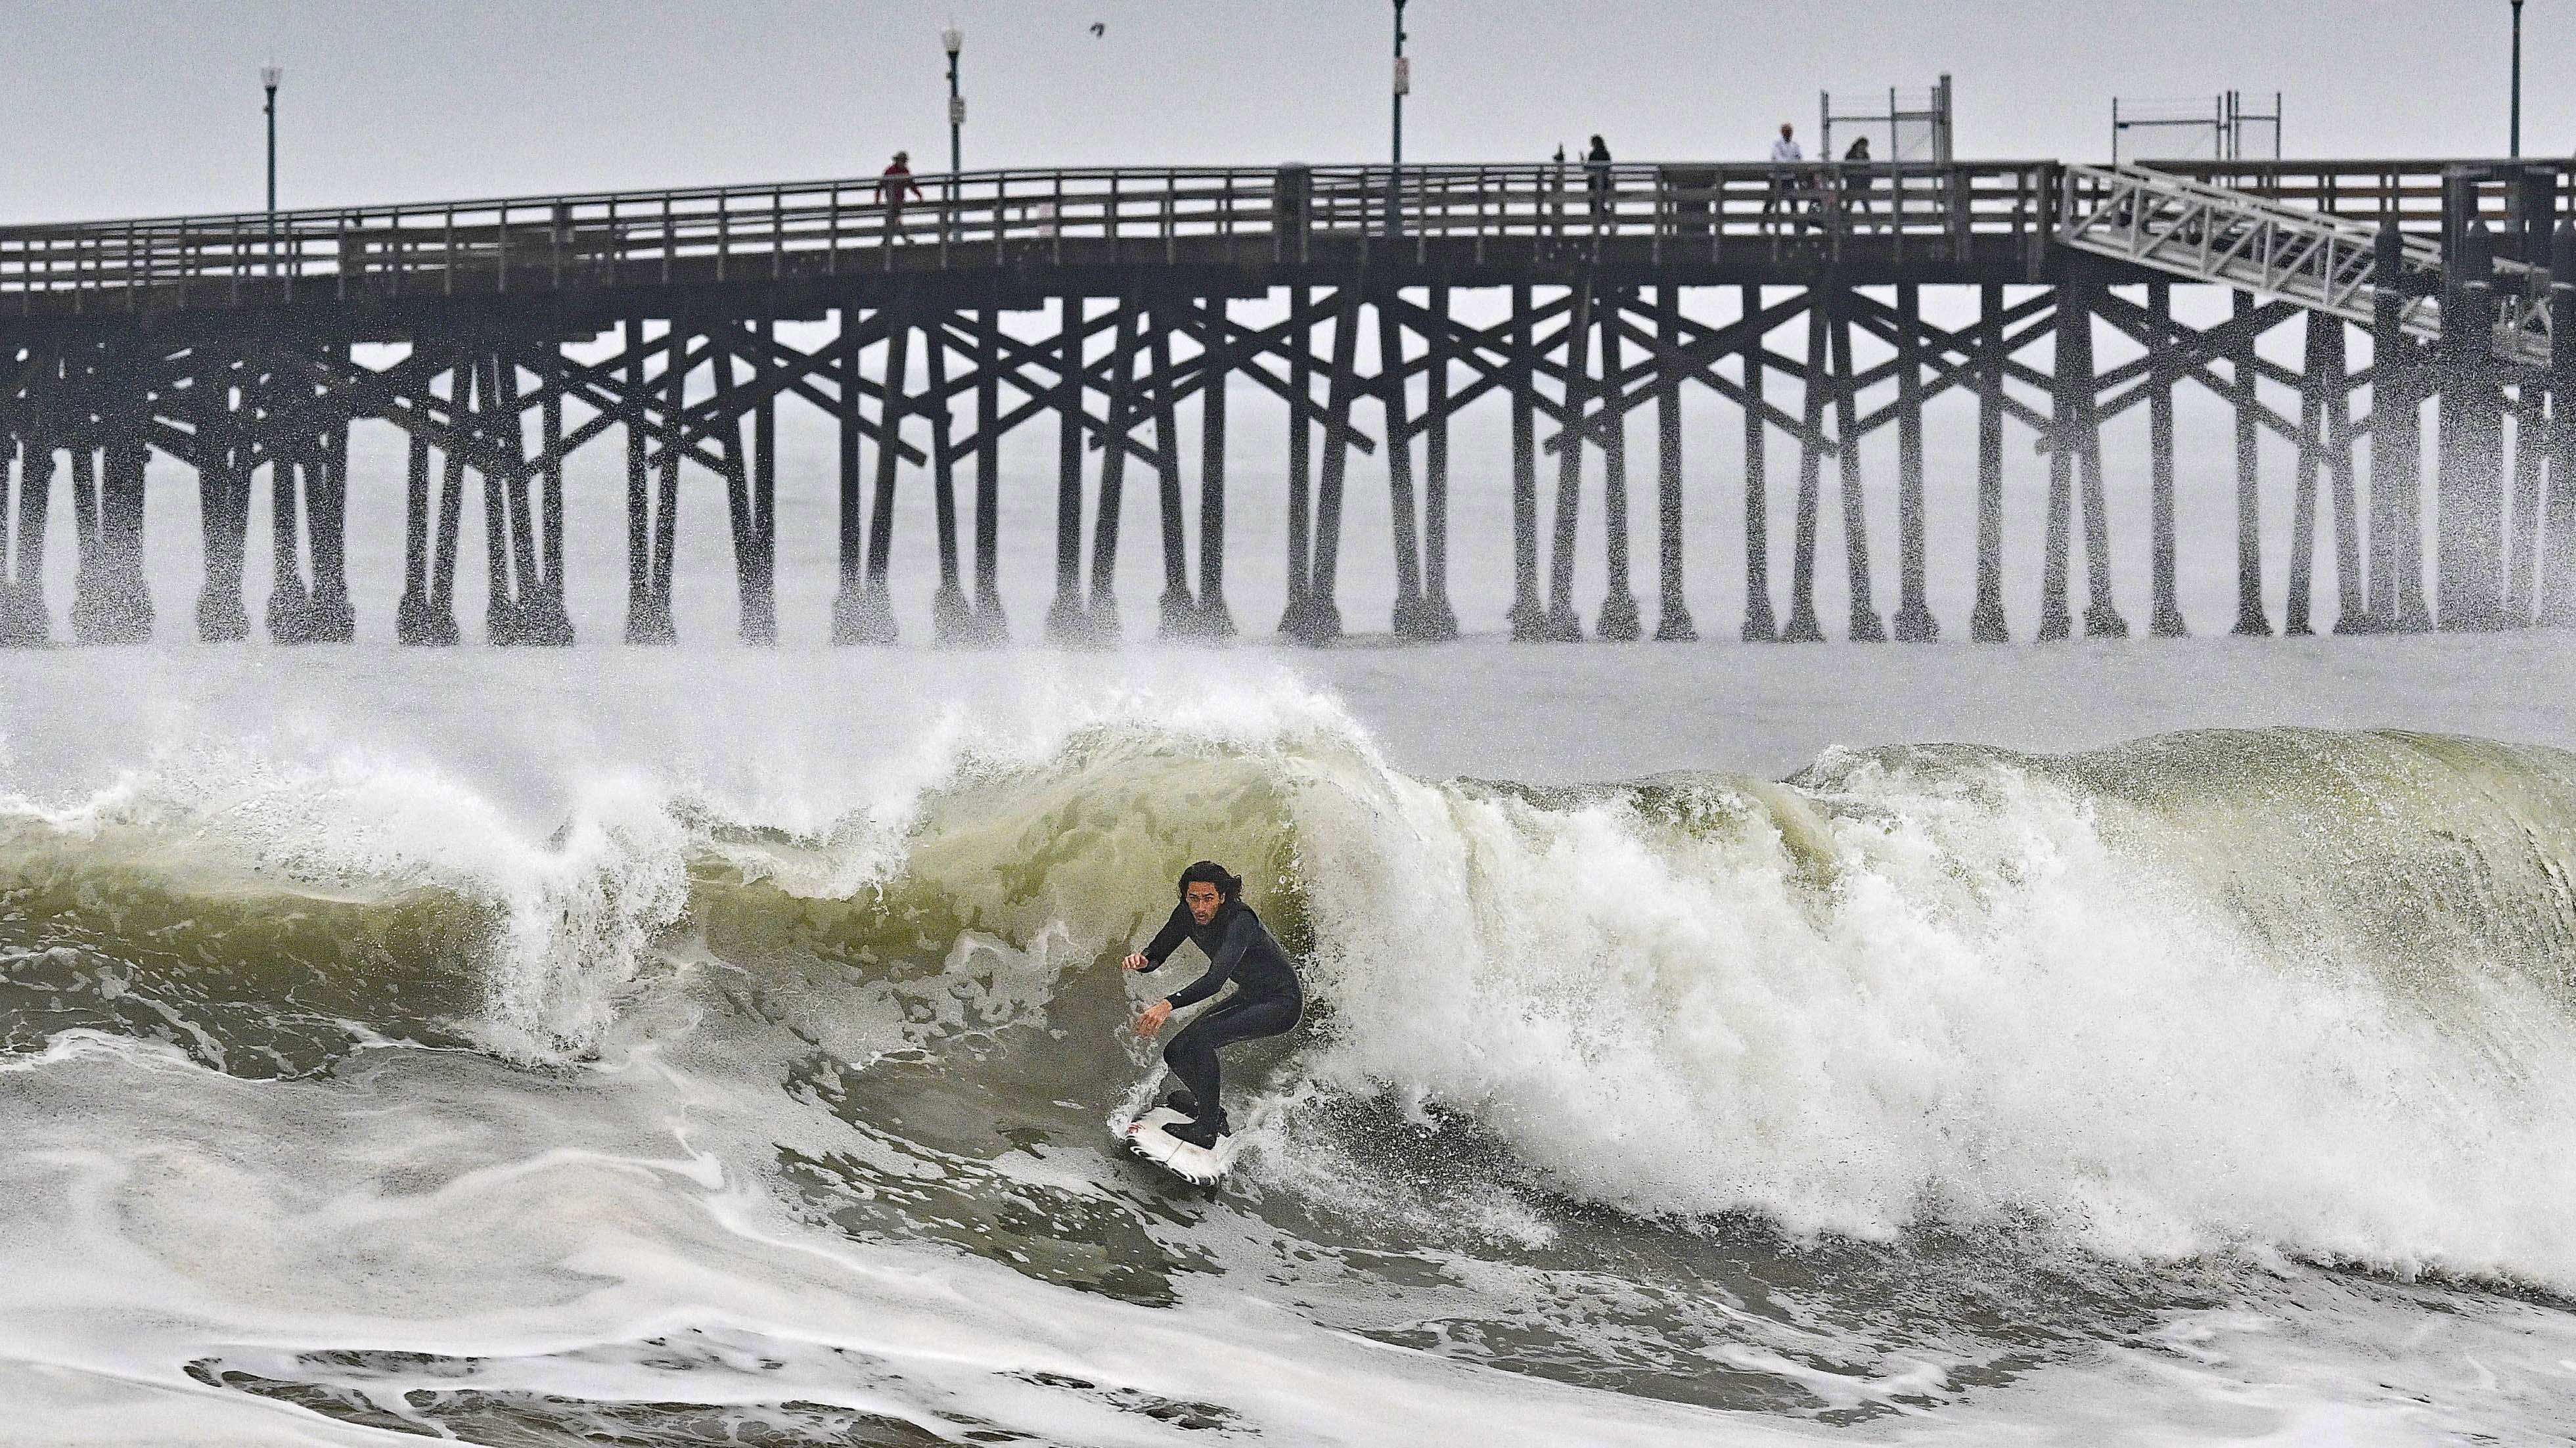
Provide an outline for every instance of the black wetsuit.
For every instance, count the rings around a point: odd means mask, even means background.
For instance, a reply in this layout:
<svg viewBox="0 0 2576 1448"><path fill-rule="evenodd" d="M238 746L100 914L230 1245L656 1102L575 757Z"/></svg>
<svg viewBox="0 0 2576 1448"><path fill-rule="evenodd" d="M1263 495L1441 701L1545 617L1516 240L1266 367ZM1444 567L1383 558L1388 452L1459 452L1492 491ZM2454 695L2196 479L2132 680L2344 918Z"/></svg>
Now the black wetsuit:
<svg viewBox="0 0 2576 1448"><path fill-rule="evenodd" d="M1236 994L1185 1027L1165 1048L1164 1060L1193 1098L1197 1121L1225 1123L1220 1097L1219 1048L1237 1042L1280 1034L1296 1027L1302 1015L1302 988L1288 956L1252 910L1238 901L1224 904L1209 925L1199 926L1183 903L1143 951L1149 971L1159 967L1186 938L1199 946L1211 961L1207 972L1168 998L1177 1011L1212 997L1231 980Z"/></svg>

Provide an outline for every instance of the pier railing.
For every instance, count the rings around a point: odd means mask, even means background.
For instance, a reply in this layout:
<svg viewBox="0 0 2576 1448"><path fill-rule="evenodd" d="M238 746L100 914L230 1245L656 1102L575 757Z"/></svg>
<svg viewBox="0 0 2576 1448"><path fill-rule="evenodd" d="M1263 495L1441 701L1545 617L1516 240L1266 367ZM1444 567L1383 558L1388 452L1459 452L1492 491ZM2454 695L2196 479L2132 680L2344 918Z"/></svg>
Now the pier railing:
<svg viewBox="0 0 2576 1448"><path fill-rule="evenodd" d="M499 294L1000 267L1430 259L1493 263L1566 261L1605 247L1650 263L1798 252L1832 260L1857 241L1892 256L1958 254L1976 237L2043 247L2071 199L2069 169L2049 161L1956 163L1707 163L1494 165L1010 170L920 176L900 190L884 178L0 227L0 317L258 306L307 301ZM2166 168L2320 214L2436 231L2442 224L2443 162L2354 161ZM2536 183L2554 195L2567 189L2565 167L2483 163L2476 205L2503 225L2530 209Z"/></svg>

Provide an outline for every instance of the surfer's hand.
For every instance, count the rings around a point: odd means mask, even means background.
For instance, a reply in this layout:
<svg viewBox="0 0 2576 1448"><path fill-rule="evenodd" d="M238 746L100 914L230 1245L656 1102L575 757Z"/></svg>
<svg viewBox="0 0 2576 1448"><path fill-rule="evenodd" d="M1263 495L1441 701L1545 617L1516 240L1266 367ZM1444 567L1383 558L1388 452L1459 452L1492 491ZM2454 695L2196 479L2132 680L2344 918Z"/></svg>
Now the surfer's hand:
<svg viewBox="0 0 2576 1448"><path fill-rule="evenodd" d="M1144 1010L1135 1020L1134 1029L1137 1035L1148 1038L1154 1036L1169 1018L1173 1008L1168 999L1155 1003Z"/></svg>
<svg viewBox="0 0 2576 1448"><path fill-rule="evenodd" d="M1128 954L1121 962L1123 969L1131 972L1148 970L1151 964L1142 952Z"/></svg>

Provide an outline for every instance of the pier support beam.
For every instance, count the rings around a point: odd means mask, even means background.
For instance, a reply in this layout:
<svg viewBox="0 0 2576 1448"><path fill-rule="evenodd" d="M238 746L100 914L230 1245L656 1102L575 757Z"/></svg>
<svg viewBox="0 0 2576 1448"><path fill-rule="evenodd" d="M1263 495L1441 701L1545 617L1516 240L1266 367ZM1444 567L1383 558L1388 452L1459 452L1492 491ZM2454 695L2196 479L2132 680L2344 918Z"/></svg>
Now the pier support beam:
<svg viewBox="0 0 2576 1448"><path fill-rule="evenodd" d="M1309 610L1307 600L1311 585L1312 532L1311 421L1306 410L1312 405L1312 288L1301 285L1288 289L1293 328L1290 337L1288 369L1289 407L1287 450L1287 598L1278 632L1293 638L1303 638Z"/></svg>
<svg viewBox="0 0 2576 1448"><path fill-rule="evenodd" d="M1564 425L1553 511L1553 531L1549 559L1548 609L1542 635L1551 642L1575 642L1581 639L1581 623L1571 602L1584 441L1588 437L1591 402L1590 339L1593 328L1594 292L1588 275L1576 285L1565 345Z"/></svg>
<svg viewBox="0 0 2576 1448"><path fill-rule="evenodd" d="M0 571L0 632L0 646L38 646L50 642L50 622L43 587L43 564L46 524L54 467L49 438L32 424L26 438L14 447L17 466L13 501L7 489L0 489Z"/></svg>
<svg viewBox="0 0 2576 1448"><path fill-rule="evenodd" d="M2232 393L2235 410L2235 435L2238 610L2232 634L2242 637L2269 637L2272 632L2262 597L2258 475L2259 370L2256 365L2256 333L2247 319L2255 308L2254 297L2243 291L2233 291L2232 306L2240 329L2231 346Z"/></svg>
<svg viewBox="0 0 2576 1448"><path fill-rule="evenodd" d="M974 590L970 641L987 646L1004 644L1009 636L1007 616L998 593L998 516L999 512L1001 419L998 378L1002 363L1000 308L987 304L977 315L976 395L977 481L974 541Z"/></svg>
<svg viewBox="0 0 2576 1448"><path fill-rule="evenodd" d="M1107 396L1107 422L1092 545L1086 612L1091 641L1113 645L1124 636L1114 587L1120 534L1128 443L1134 431L1136 414L1134 373L1141 308L1133 299L1121 298L1115 330Z"/></svg>
<svg viewBox="0 0 2576 1448"><path fill-rule="evenodd" d="M2524 377L2515 383L2510 410L2514 421L2512 453L2513 463L2509 508L2501 529L2506 558L2502 627L2528 626L2534 619L2540 556L2544 442L2547 411L2545 385L2539 377Z"/></svg>
<svg viewBox="0 0 2576 1448"><path fill-rule="evenodd" d="M1667 642L1693 641L1697 636L1684 588L1684 505L1681 414L1681 389L1684 373L1680 362L1679 297L1676 286L1657 286L1656 310L1658 354L1656 358L1658 463L1658 620L1654 638Z"/></svg>
<svg viewBox="0 0 2576 1448"><path fill-rule="evenodd" d="M1059 645L1086 645L1090 640L1089 617L1081 599L1080 578L1083 495L1082 427L1085 413L1083 370L1087 302L1081 297L1068 295L1059 299L1058 372L1055 406L1059 421L1055 592L1044 625L1047 639Z"/></svg>
<svg viewBox="0 0 2576 1448"><path fill-rule="evenodd" d="M1423 591L1409 400L1402 327L1398 315L1397 298L1391 294L1377 300L1379 380L1387 440L1391 543L1397 590L1390 623L1395 638L1410 641L1428 641L1437 637Z"/></svg>
<svg viewBox="0 0 2576 1448"><path fill-rule="evenodd" d="M1909 282L1898 286L1899 339L1898 388L1900 606L1894 620L1894 637L1903 642L1936 642L1939 625L1927 606L1925 587L1926 567L1921 326L1919 287Z"/></svg>
<svg viewBox="0 0 2576 1448"><path fill-rule="evenodd" d="M744 644L771 646L777 641L775 590L775 501L777 468L776 389L766 386L763 374L775 367L775 319L761 316L748 328L760 345L750 378L760 392L752 410L752 436L747 480L739 447L741 418L735 410L727 427L729 476L728 481L739 589L739 637ZM733 358L729 352L720 359L724 380L731 386Z"/></svg>
<svg viewBox="0 0 2576 1448"><path fill-rule="evenodd" d="M1835 432L1850 608L1848 639L1858 642L1885 642L1887 633L1874 605L1861 471L1861 438L1856 417L1857 391L1851 308L1839 288L1832 295L1833 394L1835 402Z"/></svg>
<svg viewBox="0 0 2576 1448"><path fill-rule="evenodd" d="M1533 289L1525 283L1511 287L1512 329L1512 359L1507 365L1511 395L1512 503L1514 550L1514 602L1507 617L1512 639L1519 642L1539 641L1545 637L1545 611L1538 588L1536 396L1534 374Z"/></svg>
<svg viewBox="0 0 2576 1448"><path fill-rule="evenodd" d="M1166 639L1187 638L1197 635L1197 601L1189 583L1183 477L1181 473L1171 345L1174 324L1163 310L1150 313L1149 364L1154 386L1155 455L1165 588L1158 598L1158 635Z"/></svg>
<svg viewBox="0 0 2576 1448"><path fill-rule="evenodd" d="M623 636L628 644L659 645L677 641L670 610L670 570L680 460L676 420L661 431L660 508L655 509L647 456L652 434L648 411L654 384L647 383L643 319L630 317L625 324L627 366L624 428L627 465L627 531L628 597ZM684 359L681 327L674 321L665 340L665 374L658 380L667 418L676 419L681 409ZM849 556L844 555L844 582L848 579Z"/></svg>
<svg viewBox="0 0 2576 1448"><path fill-rule="evenodd" d="M948 391L947 342L944 328L934 324L923 329L927 368L926 404L931 425L934 516L939 577L932 601L933 643L939 647L953 647L976 642L973 608L964 591L960 559L952 423Z"/></svg>
<svg viewBox="0 0 2576 1448"><path fill-rule="evenodd" d="M199 400L200 504L205 573L196 609L199 639L204 642L236 642L248 638L249 620L242 596L249 506L249 487L245 430L250 399L240 395L249 380L220 365L197 380L204 393Z"/></svg>
<svg viewBox="0 0 2576 1448"><path fill-rule="evenodd" d="M2155 324L2149 340L2149 405L2151 632L2157 638L2187 637L2188 627L2179 609L2176 579L2175 413L2174 396L2178 364L2171 338L2171 284L2163 282L2148 283L2148 307Z"/></svg>
<svg viewBox="0 0 2576 1448"><path fill-rule="evenodd" d="M2000 284L1980 285L1979 339L1975 359L1978 408L1976 562L1976 600L1971 614L1970 635L1975 642L2007 642L2010 635L2002 601L2002 457L2004 349L2003 295Z"/></svg>
<svg viewBox="0 0 2576 1448"><path fill-rule="evenodd" d="M2372 627L2385 631L2420 631L2430 626L2422 586L2420 547L2421 406L2425 392L2420 350L2402 328L2404 301L2400 286L2405 274L2402 237L2394 217L2382 223L2375 245L2373 351L2371 563L2368 584Z"/></svg>
<svg viewBox="0 0 2576 1448"><path fill-rule="evenodd" d="M2552 343L2548 382L2550 414L2548 424L2549 455L2538 622L2546 627L2576 626L2576 223L2561 222L2554 231L2551 252Z"/></svg>
<svg viewBox="0 0 2576 1448"><path fill-rule="evenodd" d="M1342 621L1337 602L1338 551L1343 493L1350 448L1351 417L1361 385L1355 368L1360 302L1357 291L1345 285L1335 298L1333 343L1327 383L1328 400L1309 586L1293 629L1284 630L1297 640L1312 645L1326 644L1342 636Z"/></svg>
<svg viewBox="0 0 2576 1448"><path fill-rule="evenodd" d="M2091 282L2077 288L2082 320L2076 332L2079 354L2073 368L2082 385L2075 401L2076 446L2087 566L2087 606L2083 617L2086 637L2127 638L2128 626L2116 607L2110 570L2109 526L2100 441L2100 410L2091 334L2097 289Z"/></svg>
<svg viewBox="0 0 2576 1448"><path fill-rule="evenodd" d="M862 574L857 592L844 617L836 620L836 642L874 646L892 645L898 637L891 604L890 562L903 423L910 410L908 378L911 317L898 315L887 328L886 363L880 402L873 488L869 502Z"/></svg>
<svg viewBox="0 0 2576 1448"><path fill-rule="evenodd" d="M1642 621L1633 589L1630 564L1631 539L1627 466L1627 412L1619 396L1625 364L1622 336L1628 292L1616 288L1605 297L1607 311L1598 315L1601 352L1601 380L1594 390L1601 400L1595 425L1603 455L1605 597L1595 621L1595 636L1612 641L1633 641L1642 635Z"/></svg>
<svg viewBox="0 0 2576 1448"><path fill-rule="evenodd" d="M1201 396L1200 571L1194 625L1196 635L1210 639L1229 639L1238 632L1224 593L1224 558L1226 523L1228 385L1232 374L1231 357L1210 357L1210 373ZM1215 323L1226 321L1227 300L1218 297L1205 304ZM1212 338L1224 330L1221 324L1207 333Z"/></svg>
<svg viewBox="0 0 2576 1448"><path fill-rule="evenodd" d="M1802 379L1802 424L1793 552L1791 616L1781 637L1784 642L1821 642L1823 638L1813 598L1820 502L1821 460L1818 443L1822 434L1828 393L1828 305L1821 294L1811 288L1808 299L1806 359Z"/></svg>
<svg viewBox="0 0 2576 1448"><path fill-rule="evenodd" d="M95 496L83 502L78 469L75 473L75 509L80 557L71 622L74 640L87 644L122 645L148 641L152 629L153 607L142 569L142 533L146 447L128 419L110 436L102 450ZM5 511L5 488L0 488L0 511Z"/></svg>
<svg viewBox="0 0 2576 1448"><path fill-rule="evenodd" d="M2041 617L2036 636L2042 642L2062 641L2072 634L2068 600L2074 471L2078 448L2079 410L2089 404L2092 396L2089 337L2091 316L2073 286L2061 286L2057 293L2049 448L2049 479L2044 526Z"/></svg>
<svg viewBox="0 0 2576 1448"><path fill-rule="evenodd" d="M1608 394L1602 444L1604 459L1606 596L1595 623L1595 636L1612 641L1635 641L1642 633L1640 613L1633 590L1630 566L1630 536L1626 458L1627 414L1614 397L1625 369L1621 334L1626 293L1613 291L1602 329L1602 390Z"/></svg>
<svg viewBox="0 0 2576 1448"><path fill-rule="evenodd" d="M1449 287L1443 282L1428 286L1426 304L1438 327L1426 340L1426 419L1424 451L1424 599L1419 635L1426 640L1443 641L1456 638L1459 626L1448 593L1449 511L1449 422L1451 409L1449 371L1454 349L1446 331L1451 311Z"/></svg>
<svg viewBox="0 0 2576 1448"><path fill-rule="evenodd" d="M2502 627L2503 497L2501 400L2491 356L2491 335L2495 316L2491 237L2482 222L2470 222L2446 268L2440 343L2440 428L2437 533L2437 623L2442 630L2487 630Z"/></svg>
<svg viewBox="0 0 2576 1448"><path fill-rule="evenodd" d="M1744 426L1743 490L1746 602L1740 637L1745 641L1776 641L1778 632L1770 595L1765 444L1767 436L1763 397L1769 357L1767 334L1757 332L1748 338L1741 353ZM1742 312L1747 321L1762 315L1761 287L1749 284L1742 287Z"/></svg>

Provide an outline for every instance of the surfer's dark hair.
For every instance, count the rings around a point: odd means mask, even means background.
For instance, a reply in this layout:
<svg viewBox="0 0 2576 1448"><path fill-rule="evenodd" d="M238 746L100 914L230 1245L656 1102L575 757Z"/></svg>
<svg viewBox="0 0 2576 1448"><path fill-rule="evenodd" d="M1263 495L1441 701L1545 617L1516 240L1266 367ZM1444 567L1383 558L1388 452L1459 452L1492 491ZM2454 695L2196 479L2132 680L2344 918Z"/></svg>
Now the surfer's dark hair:
<svg viewBox="0 0 2576 1448"><path fill-rule="evenodd" d="M1243 884L1240 877L1230 873L1220 864L1205 859L1189 864L1180 875L1177 888L1179 894L1185 899L1190 885L1194 883L1205 883L1215 887L1224 903L1238 902Z"/></svg>

